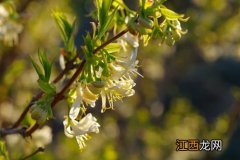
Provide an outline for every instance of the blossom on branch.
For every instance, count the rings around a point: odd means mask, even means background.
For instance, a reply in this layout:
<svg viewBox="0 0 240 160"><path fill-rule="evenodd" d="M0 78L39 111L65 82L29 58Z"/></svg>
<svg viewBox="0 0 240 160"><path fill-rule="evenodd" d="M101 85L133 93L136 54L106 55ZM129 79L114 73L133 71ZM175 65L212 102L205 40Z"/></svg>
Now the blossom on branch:
<svg viewBox="0 0 240 160"><path fill-rule="evenodd" d="M82 149L85 145L85 140L89 139L88 138L88 133L98 133L100 125L97 123L97 119L90 113L87 114L87 115L80 120L72 119L67 117L63 122L64 126L64 132L67 137L72 138L76 137L76 139L79 145L80 149Z"/></svg>
<svg viewBox="0 0 240 160"><path fill-rule="evenodd" d="M11 15L16 13L11 13L13 9L12 6L8 6L8 9L4 6L9 4L4 4L0 4L0 40L2 40L6 45L11 46L16 45L18 42L18 36L21 32L23 30L23 26L15 21L16 20L12 18L13 16ZM9 9L10 8L12 9Z"/></svg>

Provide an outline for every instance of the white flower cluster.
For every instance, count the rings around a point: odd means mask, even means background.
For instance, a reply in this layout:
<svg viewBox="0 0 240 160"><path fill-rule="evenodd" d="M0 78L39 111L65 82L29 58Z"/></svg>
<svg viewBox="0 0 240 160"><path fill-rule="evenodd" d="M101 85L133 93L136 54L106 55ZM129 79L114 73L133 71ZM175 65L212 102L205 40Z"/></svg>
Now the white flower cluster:
<svg viewBox="0 0 240 160"><path fill-rule="evenodd" d="M0 40L2 40L6 45L11 46L16 45L18 42L18 35L22 30L23 29L22 25L21 25L14 21L11 17L11 15L4 5L0 4Z"/></svg>
<svg viewBox="0 0 240 160"><path fill-rule="evenodd" d="M96 102L100 97L102 102L102 107L101 112L103 112L109 108L113 109L115 101L121 100L123 98L132 96L135 92L133 88L135 86L135 82L133 81L132 77L138 74L137 67L138 61L136 60L139 46L138 37L133 35L130 33L126 33L118 42L121 46L120 52L114 53L115 60L109 64L110 72L110 77L105 77L100 74L101 80L102 81L98 81L90 83L85 83L81 82L75 87L76 93L74 99L75 99L70 109L69 116L65 119L63 123L65 127L65 132L66 136L71 137L76 137L78 143L81 150L85 145L84 141L88 139L88 133L93 132L98 134L100 125L97 122L96 118L91 115L90 113L81 119L81 118L85 111L87 106L95 107Z"/></svg>

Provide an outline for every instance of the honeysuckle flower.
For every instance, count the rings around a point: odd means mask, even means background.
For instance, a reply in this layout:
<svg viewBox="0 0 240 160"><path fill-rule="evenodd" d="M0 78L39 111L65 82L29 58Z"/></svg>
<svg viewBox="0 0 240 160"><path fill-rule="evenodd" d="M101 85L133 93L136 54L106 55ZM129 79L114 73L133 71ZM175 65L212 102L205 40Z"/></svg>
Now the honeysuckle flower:
<svg viewBox="0 0 240 160"><path fill-rule="evenodd" d="M84 103L86 104L92 106L90 107L95 107L95 103L98 98L98 95L93 93L89 88L88 85L81 83L81 85L80 83L76 89L77 94L77 98L81 99L81 103L85 102Z"/></svg>
<svg viewBox="0 0 240 160"><path fill-rule="evenodd" d="M138 41L138 37L133 35L130 33L125 33L123 37L119 42L121 45L121 49L119 53L115 53L114 55L116 58L116 62L117 62L126 67L127 67L136 61L138 50L139 45Z"/></svg>
<svg viewBox="0 0 240 160"><path fill-rule="evenodd" d="M135 92L133 88L135 86L135 82L129 77L128 79L123 77L118 80L114 80L116 81L109 80L106 84L106 85L102 90L100 94L101 95L102 103L102 107L101 112L104 112L106 109L111 108L113 109L113 102L120 100L125 97L129 97L133 95L134 95ZM109 107L107 107L107 100L109 103Z"/></svg>
<svg viewBox="0 0 240 160"><path fill-rule="evenodd" d="M97 129L101 126L97 123L97 119L90 113L87 114L87 115L80 120L79 121L74 119L66 118L63 123L65 128L65 134L71 138L72 136L83 135L91 132L98 133L99 131L99 129Z"/></svg>
<svg viewBox="0 0 240 160"><path fill-rule="evenodd" d="M80 149L81 151L85 146L86 148L86 144L85 141L89 140L89 138L90 138L88 134L84 134L86 135L82 135L76 136L76 139Z"/></svg>
<svg viewBox="0 0 240 160"><path fill-rule="evenodd" d="M77 118L81 108L80 106L82 101L83 100L79 97L81 96L78 96L75 101L72 105L69 112L69 118L72 119L76 119Z"/></svg>
<svg viewBox="0 0 240 160"><path fill-rule="evenodd" d="M98 134L100 125L97 122L96 118L91 115L92 114L87 114L83 119L78 120L79 116L86 112L80 109L86 109L86 105L87 106L95 107L96 101L100 98L102 101L102 105L101 112L103 112L107 109L111 108L112 110L114 107L114 102L121 100L126 97L129 97L135 94L135 92L133 88L136 84L132 78L133 75L139 74L137 71L138 64L137 55L139 45L138 41L138 37L130 33L126 33L120 41L117 41L121 44L121 48L119 53L113 53L115 58L116 59L108 64L109 68L110 74L109 76L102 76L102 69L100 68L98 72L98 78L102 80L94 82L89 83L85 82L81 82L76 85L75 92L71 98L75 99L71 107L69 112L69 116L63 121L65 135L68 137L73 138L75 137L78 143L80 148L82 148L86 145L85 142L88 138L88 133L93 132Z"/></svg>
<svg viewBox="0 0 240 160"><path fill-rule="evenodd" d="M99 133L99 129L100 125L97 123L97 119L90 113L87 114L87 115L80 120L73 119L68 117L63 121L64 128L64 132L67 137L72 138L76 137L76 139L79 145L80 149L82 149L85 145L85 140L89 139L87 137L88 133Z"/></svg>
<svg viewBox="0 0 240 160"><path fill-rule="evenodd" d="M3 18L8 17L9 14L5 7L2 5L0 5L0 25L1 23Z"/></svg>
<svg viewBox="0 0 240 160"><path fill-rule="evenodd" d="M76 97L74 94L75 100L72 105L70 109L69 116L72 119L76 119L80 111L81 107L85 107L85 105L90 105L91 107L95 107L95 103L98 98L98 94L97 94L93 92L89 89L89 86L91 86L91 84L88 85L86 84L81 83L77 85L76 90ZM95 89L96 88L92 89L95 90Z"/></svg>
<svg viewBox="0 0 240 160"><path fill-rule="evenodd" d="M23 27L12 19L11 20L10 14L6 8L2 5L0 5L0 40L3 40L5 44L11 46L15 45L18 41L18 33L19 35L23 28Z"/></svg>
<svg viewBox="0 0 240 160"><path fill-rule="evenodd" d="M137 72L137 65L138 61L136 60L138 51L139 44L138 41L138 37L130 33L126 33L123 37L119 42L121 45L121 49L119 53L114 53L114 55L116 58L109 66L111 74L109 78L111 80L117 80L124 76L131 74L129 73Z"/></svg>
<svg viewBox="0 0 240 160"><path fill-rule="evenodd" d="M0 26L0 39L3 39L4 42L10 46L16 45L18 42L18 36L22 30L23 29L22 25L15 23L17 22L10 21L8 22L7 22L2 26Z"/></svg>

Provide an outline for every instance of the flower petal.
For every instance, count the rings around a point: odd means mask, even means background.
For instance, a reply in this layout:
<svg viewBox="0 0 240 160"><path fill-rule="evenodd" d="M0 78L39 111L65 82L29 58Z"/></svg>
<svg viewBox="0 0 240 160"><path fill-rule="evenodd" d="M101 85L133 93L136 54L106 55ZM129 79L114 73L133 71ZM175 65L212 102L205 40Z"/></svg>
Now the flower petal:
<svg viewBox="0 0 240 160"><path fill-rule="evenodd" d="M78 96L72 106L69 113L69 117L72 119L76 119L79 113L81 108L80 107L81 102L81 98Z"/></svg>

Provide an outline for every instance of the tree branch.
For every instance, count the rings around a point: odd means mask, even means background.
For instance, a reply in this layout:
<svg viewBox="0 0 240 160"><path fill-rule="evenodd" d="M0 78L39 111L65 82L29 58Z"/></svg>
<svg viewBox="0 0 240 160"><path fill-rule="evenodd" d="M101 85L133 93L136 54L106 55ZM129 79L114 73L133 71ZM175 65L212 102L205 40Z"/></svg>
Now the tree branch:
<svg viewBox="0 0 240 160"><path fill-rule="evenodd" d="M0 129L0 137L5 137L6 135L17 134L24 135L26 131L26 128L25 127L21 127L21 128L6 129Z"/></svg>
<svg viewBox="0 0 240 160"><path fill-rule="evenodd" d="M77 69L68 82L59 93L56 94L53 101L51 105L52 108L60 101L64 98L64 94L69 88L80 74L86 62L86 60L83 60ZM13 129L19 126L19 125L27 113L33 103L34 102L39 99L40 99L43 94L42 92L35 97L37 98L33 98L29 104L25 109L18 120L16 122L13 126L12 129ZM93 54L95 54L105 47L109 44L116 40L122 36L130 30L126 29L125 29L101 45L94 50ZM31 136L31 135L34 131L38 129L39 126L36 122L35 124L23 132L25 133L19 132L15 132L16 135L18 133L24 136ZM58 82L63 76L71 67L66 67L59 75L53 82L54 83ZM70 64L74 64L73 63L77 58L78 57L74 57ZM6 134L5 134L3 135L8 135Z"/></svg>

